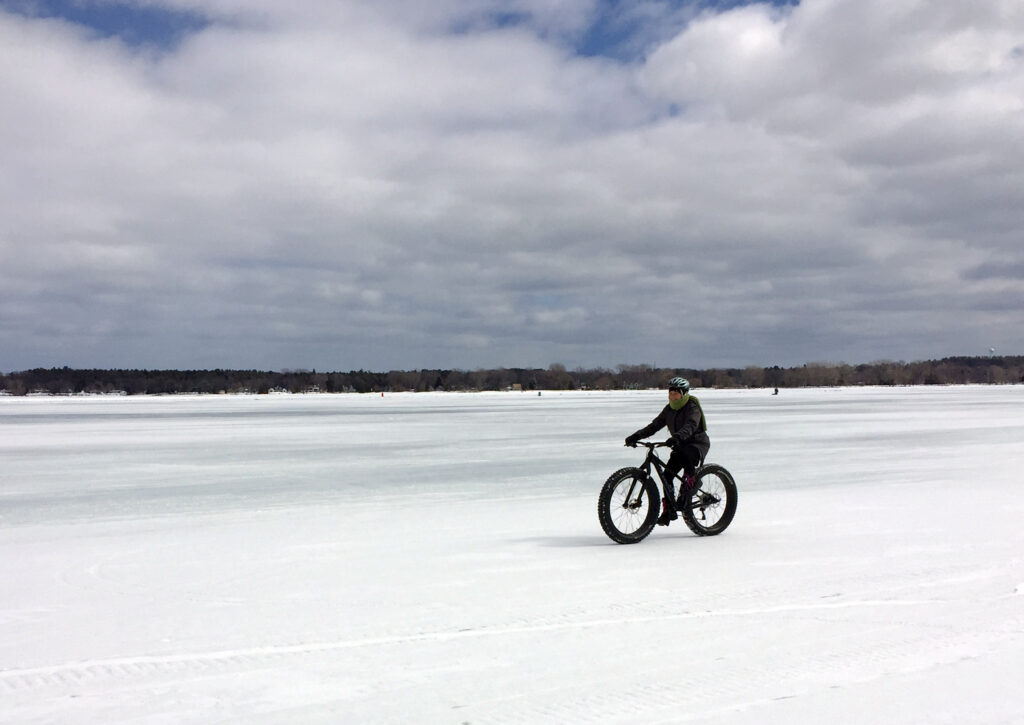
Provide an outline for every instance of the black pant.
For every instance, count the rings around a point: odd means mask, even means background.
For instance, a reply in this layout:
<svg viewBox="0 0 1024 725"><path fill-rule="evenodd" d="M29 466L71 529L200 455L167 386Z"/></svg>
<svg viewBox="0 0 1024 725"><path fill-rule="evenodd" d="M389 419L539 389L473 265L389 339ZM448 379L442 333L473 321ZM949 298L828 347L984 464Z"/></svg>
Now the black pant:
<svg viewBox="0 0 1024 725"><path fill-rule="evenodd" d="M674 476L678 476L680 469L684 471L686 475L693 475L700 464L701 460L701 455L699 450L696 446L690 445L685 445L674 448L666 464L666 469Z"/></svg>
<svg viewBox="0 0 1024 725"><path fill-rule="evenodd" d="M665 493L667 502L671 502L672 509L676 506L675 502L676 494L674 486L674 478L679 475L681 469L688 475L693 475L701 461L700 451L695 446L689 445L684 445L674 449L666 463L667 479L664 483L666 489ZM684 493L689 488L682 482L680 488L680 494Z"/></svg>

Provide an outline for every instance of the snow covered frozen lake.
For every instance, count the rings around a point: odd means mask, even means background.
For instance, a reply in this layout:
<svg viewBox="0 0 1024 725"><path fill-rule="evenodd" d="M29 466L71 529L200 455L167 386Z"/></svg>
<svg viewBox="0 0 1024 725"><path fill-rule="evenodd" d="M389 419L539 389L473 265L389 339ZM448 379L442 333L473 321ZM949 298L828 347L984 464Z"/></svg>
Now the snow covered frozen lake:
<svg viewBox="0 0 1024 725"><path fill-rule="evenodd" d="M721 537L696 538L681 521L634 546L613 545L598 527L597 493L610 472L643 460L621 440L651 419L664 403L664 392L438 394L0 399L0 723L929 723L1024 723L1024 386L723 391L697 391L708 418L712 460L732 470L741 491L736 519Z"/></svg>

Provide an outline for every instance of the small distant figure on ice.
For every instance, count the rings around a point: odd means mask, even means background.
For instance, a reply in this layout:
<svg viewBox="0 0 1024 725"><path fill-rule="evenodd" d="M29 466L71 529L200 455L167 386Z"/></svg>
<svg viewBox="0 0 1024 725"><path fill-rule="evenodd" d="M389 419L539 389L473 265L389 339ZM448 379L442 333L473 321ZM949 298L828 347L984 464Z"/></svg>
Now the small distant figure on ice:
<svg viewBox="0 0 1024 725"><path fill-rule="evenodd" d="M685 474L680 483L680 498L684 500L697 488L696 471L708 453L710 445L705 418L700 404L696 397L690 394L690 384L684 377L673 377L668 384L668 404L649 424L626 438L625 445L635 447L639 441L652 435L666 426L671 436L666 442L672 446L672 453L666 464L667 478L665 495L663 499L663 511L657 523L663 526L678 518L674 488L674 480L682 469Z"/></svg>
<svg viewBox="0 0 1024 725"><path fill-rule="evenodd" d="M776 386L774 389L773 395L777 395L779 394L779 390Z"/></svg>

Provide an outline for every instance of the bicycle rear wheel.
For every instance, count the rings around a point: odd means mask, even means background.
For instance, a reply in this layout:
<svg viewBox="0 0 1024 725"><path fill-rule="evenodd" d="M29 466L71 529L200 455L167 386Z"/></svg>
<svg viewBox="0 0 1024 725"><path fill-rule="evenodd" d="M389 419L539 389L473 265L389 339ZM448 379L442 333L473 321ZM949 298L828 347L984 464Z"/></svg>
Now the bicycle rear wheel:
<svg viewBox="0 0 1024 725"><path fill-rule="evenodd" d="M689 502L681 507L684 521L693 533L699 536L711 536L719 534L729 526L736 512L738 493L735 482L730 473L720 465L708 464L700 468L696 474L699 486L693 493Z"/></svg>
<svg viewBox="0 0 1024 725"><path fill-rule="evenodd" d="M650 534L656 522L660 508L660 494L657 486L640 468L623 468L612 474L603 486L598 503L598 513L600 524L607 535L614 541L621 544L637 543Z"/></svg>

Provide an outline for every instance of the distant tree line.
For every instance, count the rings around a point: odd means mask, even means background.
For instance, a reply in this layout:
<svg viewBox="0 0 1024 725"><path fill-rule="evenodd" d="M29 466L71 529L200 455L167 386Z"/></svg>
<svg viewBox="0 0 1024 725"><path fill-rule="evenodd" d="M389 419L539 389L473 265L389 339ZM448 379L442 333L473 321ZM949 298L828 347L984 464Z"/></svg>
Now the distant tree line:
<svg viewBox="0 0 1024 725"><path fill-rule="evenodd" d="M1024 382L1024 356L954 357L938 360L914 362L879 361L867 364L811 363L796 367L758 367L705 369L661 368L644 365L620 365L615 368L571 369L556 363L545 369L505 368L472 371L436 369L381 372L318 372L314 370L287 370L279 372L248 370L111 370L58 368L29 370L0 375L0 390L10 395L44 394L159 394L182 393L208 394L227 393L361 393L399 391L472 391L518 389L526 390L641 389L661 387L674 375L686 376L696 388L728 388L761 387L775 388L880 385L1007 384Z"/></svg>

